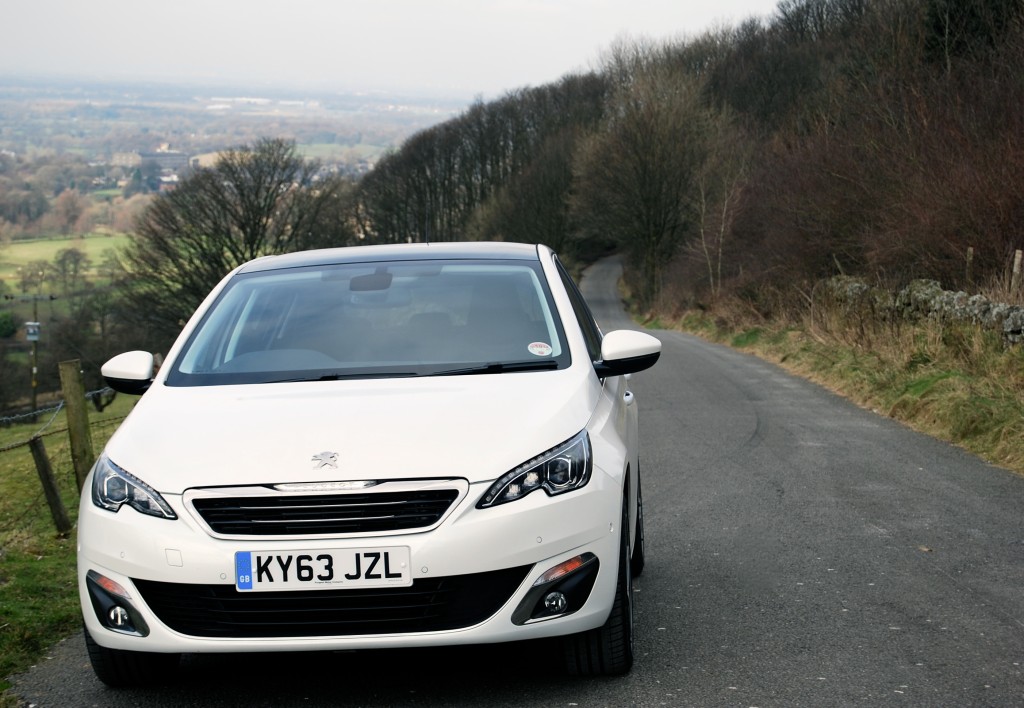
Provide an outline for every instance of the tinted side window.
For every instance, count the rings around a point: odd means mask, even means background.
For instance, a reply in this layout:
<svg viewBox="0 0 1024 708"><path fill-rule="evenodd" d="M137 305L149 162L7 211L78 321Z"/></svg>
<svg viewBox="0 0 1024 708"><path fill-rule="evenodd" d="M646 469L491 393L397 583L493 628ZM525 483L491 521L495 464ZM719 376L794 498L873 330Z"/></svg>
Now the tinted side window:
<svg viewBox="0 0 1024 708"><path fill-rule="evenodd" d="M557 268L570 300L587 345L588 352L592 361L599 361L601 357L601 346L602 334L578 288L559 261L555 259Z"/></svg>

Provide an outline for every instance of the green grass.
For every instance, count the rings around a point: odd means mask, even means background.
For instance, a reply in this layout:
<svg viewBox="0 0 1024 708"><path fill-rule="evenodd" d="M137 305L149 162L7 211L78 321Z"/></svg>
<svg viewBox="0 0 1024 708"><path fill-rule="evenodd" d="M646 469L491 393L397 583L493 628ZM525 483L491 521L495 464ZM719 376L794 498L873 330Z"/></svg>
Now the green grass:
<svg viewBox="0 0 1024 708"><path fill-rule="evenodd" d="M125 234L104 234L94 233L81 237L70 237L60 236L22 241L15 241L0 247L0 281L6 283L9 294L17 294L19 290L19 280L18 269L34 261L52 262L57 253L64 249L73 247L82 250L91 260L91 268L86 272L85 276L95 281L97 275L96 270L103 260L105 251L119 249L129 242L130 237Z"/></svg>
<svg viewBox="0 0 1024 708"><path fill-rule="evenodd" d="M359 159L371 159L379 156L385 152L387 146L381 146L362 143L354 145L350 145L335 143L301 143L296 146L299 153L306 159L317 159L323 161L334 161L352 157Z"/></svg>
<svg viewBox="0 0 1024 708"><path fill-rule="evenodd" d="M741 332L731 338L731 346L738 348L747 348L756 345L761 339L763 332L762 328L756 327Z"/></svg>
<svg viewBox="0 0 1024 708"><path fill-rule="evenodd" d="M42 494L38 477L29 448L24 445L0 453L0 691L8 688L7 677L27 669L53 644L78 630L81 625L75 565L75 536L59 537ZM25 441L40 431L69 516L74 520L77 516L78 495L66 432L53 432L67 425L63 411L56 415L44 413L37 421L0 429L0 449ZM97 454L138 398L120 395L103 413L90 408L93 443Z"/></svg>
<svg viewBox="0 0 1024 708"><path fill-rule="evenodd" d="M0 669L3 673L0 689L5 690L10 686L6 677L26 670L51 646L81 626L80 610L77 599L75 565L75 538L40 537L16 550L5 551L0 567L0 610L4 626L0 634Z"/></svg>
<svg viewBox="0 0 1024 708"><path fill-rule="evenodd" d="M903 395L917 399L921 399L927 395L940 383L958 375L956 372L948 371L941 371L937 372L932 372L926 375L909 380L905 385L903 389Z"/></svg>

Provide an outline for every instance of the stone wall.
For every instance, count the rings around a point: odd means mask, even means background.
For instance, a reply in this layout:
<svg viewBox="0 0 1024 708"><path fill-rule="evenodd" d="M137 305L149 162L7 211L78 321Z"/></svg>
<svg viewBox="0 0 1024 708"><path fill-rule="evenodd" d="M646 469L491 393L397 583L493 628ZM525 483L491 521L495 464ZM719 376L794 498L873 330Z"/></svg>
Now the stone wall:
<svg viewBox="0 0 1024 708"><path fill-rule="evenodd" d="M935 280L915 280L895 294L870 286L862 280L846 276L836 276L822 283L819 294L851 311L869 310L877 316L911 320L930 319L942 322L966 322L999 332L1008 344L1024 344L1024 307L994 302L983 296L944 290Z"/></svg>

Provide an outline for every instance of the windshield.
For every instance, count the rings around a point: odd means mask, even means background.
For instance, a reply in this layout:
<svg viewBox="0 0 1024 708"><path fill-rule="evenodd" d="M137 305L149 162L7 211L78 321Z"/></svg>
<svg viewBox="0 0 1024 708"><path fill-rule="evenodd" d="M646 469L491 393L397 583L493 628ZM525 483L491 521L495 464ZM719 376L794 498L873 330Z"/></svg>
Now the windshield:
<svg viewBox="0 0 1024 708"><path fill-rule="evenodd" d="M525 261L406 261L316 266L239 274L228 284L191 335L168 376L167 385L183 386L379 377L472 374L563 368L571 363L560 325L538 262Z"/></svg>

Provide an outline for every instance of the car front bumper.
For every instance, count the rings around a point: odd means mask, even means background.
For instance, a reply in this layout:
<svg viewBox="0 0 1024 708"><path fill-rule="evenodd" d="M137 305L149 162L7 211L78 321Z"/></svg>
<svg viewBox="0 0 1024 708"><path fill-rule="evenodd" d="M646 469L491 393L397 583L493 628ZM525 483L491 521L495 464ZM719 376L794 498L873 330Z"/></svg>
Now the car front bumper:
<svg viewBox="0 0 1024 708"><path fill-rule="evenodd" d="M224 539L212 537L187 509L180 496L164 495L180 518L168 520L142 515L126 507L115 513L99 508L84 494L79 517L79 587L85 625L96 643L112 649L181 653L330 650L493 643L571 634L603 625L614 601L622 496L621 478L596 466L591 481L581 490L551 498L539 490L518 501L485 510L474 507L488 483L471 485L468 493L438 527L425 532L396 535L283 540ZM297 612L326 621L353 606L351 590L318 590L298 592L240 593L234 589L234 553L249 550L285 553L362 547L409 547L414 603L447 594L447 609L414 607L416 618L396 619L387 608L400 605L385 592L362 592L363 602L378 603L367 621L347 624L343 633L323 635L324 627L266 630L255 627L230 629L239 602L257 602L261 612L280 612L286 624ZM534 585L551 568L578 556L588 561L577 577L591 576L575 590L584 597L565 614L530 620L532 604L543 603L543 587ZM113 606L127 605L128 625L118 625L109 618ZM380 624L388 629L375 631L374 616L394 619Z"/></svg>

